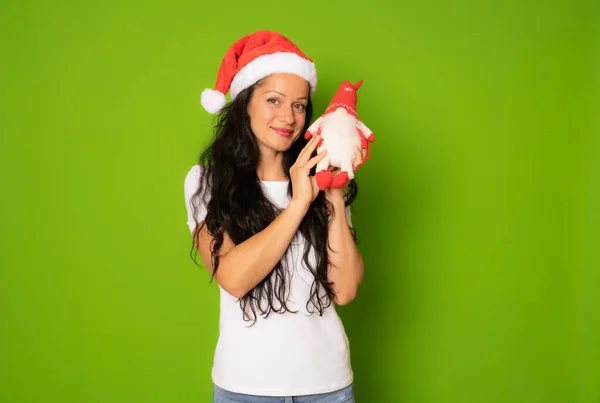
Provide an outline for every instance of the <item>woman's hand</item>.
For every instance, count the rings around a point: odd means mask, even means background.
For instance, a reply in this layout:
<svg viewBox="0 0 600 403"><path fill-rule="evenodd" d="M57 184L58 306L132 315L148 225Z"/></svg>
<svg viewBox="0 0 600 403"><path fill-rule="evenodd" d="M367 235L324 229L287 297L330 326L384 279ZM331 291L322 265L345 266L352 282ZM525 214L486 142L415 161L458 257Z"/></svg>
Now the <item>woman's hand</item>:
<svg viewBox="0 0 600 403"><path fill-rule="evenodd" d="M292 202L300 203L308 207L314 200L320 190L317 184L315 177L310 175L310 170L327 154L325 149L311 159L312 153L316 148L321 138L320 136L313 136L300 153L295 162L290 169L290 174L292 185Z"/></svg>
<svg viewBox="0 0 600 403"><path fill-rule="evenodd" d="M366 162L367 149L361 150L358 146L354 146L355 158L353 165L354 173ZM337 199L343 199L345 191L345 188L338 189L330 187L326 189L326 196L329 200L333 202ZM335 167L330 166L329 169L333 174L334 176L339 173L340 169Z"/></svg>
<svg viewBox="0 0 600 403"><path fill-rule="evenodd" d="M354 171L355 173L358 169L358 168L365 164L368 159L368 154L369 148L365 149L361 149L357 146L354 146L354 150L356 158L355 157L354 166ZM369 143L367 146L369 147Z"/></svg>

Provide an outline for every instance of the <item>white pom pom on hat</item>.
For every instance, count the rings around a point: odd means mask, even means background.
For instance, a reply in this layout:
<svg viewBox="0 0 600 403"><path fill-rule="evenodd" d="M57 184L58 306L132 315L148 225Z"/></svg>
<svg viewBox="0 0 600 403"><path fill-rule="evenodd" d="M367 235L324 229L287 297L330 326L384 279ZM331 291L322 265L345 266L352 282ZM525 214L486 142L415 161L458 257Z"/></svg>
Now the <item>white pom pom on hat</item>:
<svg viewBox="0 0 600 403"><path fill-rule="evenodd" d="M216 90L206 88L201 94L201 104L207 112L211 114L215 114L219 112L226 104L226 98L224 94Z"/></svg>
<svg viewBox="0 0 600 403"><path fill-rule="evenodd" d="M240 92L251 86L259 80L271 74L278 73L289 73L296 74L309 81L311 94L315 92L317 81L316 70L313 61L302 53L298 47L288 39L279 33L261 30L244 37L235 42L227 51L220 66L216 82L215 89L205 89L201 95L201 104L208 113L217 114L226 104L225 93L230 92L231 98L235 99Z"/></svg>

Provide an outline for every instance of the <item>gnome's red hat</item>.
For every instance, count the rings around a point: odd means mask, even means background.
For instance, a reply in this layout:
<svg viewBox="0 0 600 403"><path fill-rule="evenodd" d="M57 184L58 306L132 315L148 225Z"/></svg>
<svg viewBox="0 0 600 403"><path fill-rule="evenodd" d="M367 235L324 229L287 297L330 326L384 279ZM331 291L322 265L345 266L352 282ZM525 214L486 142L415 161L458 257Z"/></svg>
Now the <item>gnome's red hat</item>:
<svg viewBox="0 0 600 403"><path fill-rule="evenodd" d="M352 115L357 119L359 119L356 110L357 100L357 96L356 91L359 89L363 82L363 80L359 80L354 86L348 80L342 82L333 98L330 103L324 114L330 113L341 107L345 109L348 113Z"/></svg>
<svg viewBox="0 0 600 403"><path fill-rule="evenodd" d="M315 92L317 80L315 65L311 59L304 55L296 45L284 36L275 32L261 30L244 37L235 42L226 52L219 70L216 82L215 89L205 89L201 95L201 104L208 112L213 114L219 112L226 103L225 94L229 91L232 99L235 99L240 92L249 87L261 79L273 73L292 73L300 76L309 82L311 95Z"/></svg>

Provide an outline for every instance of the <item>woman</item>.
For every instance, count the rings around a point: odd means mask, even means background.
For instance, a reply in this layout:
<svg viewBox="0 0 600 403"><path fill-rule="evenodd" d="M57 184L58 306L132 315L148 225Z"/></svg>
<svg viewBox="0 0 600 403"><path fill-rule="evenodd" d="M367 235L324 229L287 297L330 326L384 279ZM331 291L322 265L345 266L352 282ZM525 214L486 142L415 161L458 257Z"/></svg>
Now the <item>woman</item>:
<svg viewBox="0 0 600 403"><path fill-rule="evenodd" d="M350 225L349 206L356 194L356 185L352 181L347 189L331 189L320 191L313 175L315 166L325 155L325 151L315 155L319 137L306 141L303 135L310 123L312 109L310 97L315 90L316 76L313 62L285 37L273 32L259 31L237 41L227 52L220 69L215 90L204 90L201 103L210 113L220 112L214 141L201 156L199 164L192 167L185 178L185 193L189 226L199 255L220 288L220 330L213 364L214 402L354 402L353 381L348 342L344 329L333 303L346 304L354 298L363 276L363 263ZM364 156L357 147L356 167L362 163ZM232 102L225 106L224 93L231 93Z"/></svg>

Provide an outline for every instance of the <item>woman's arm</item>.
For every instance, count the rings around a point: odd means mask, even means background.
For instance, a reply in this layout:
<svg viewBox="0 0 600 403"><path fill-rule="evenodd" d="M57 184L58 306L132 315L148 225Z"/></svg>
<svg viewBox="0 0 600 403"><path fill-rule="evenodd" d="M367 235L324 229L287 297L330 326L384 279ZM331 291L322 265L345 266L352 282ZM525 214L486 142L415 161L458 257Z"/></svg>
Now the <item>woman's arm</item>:
<svg viewBox="0 0 600 403"><path fill-rule="evenodd" d="M292 186L292 198L287 207L272 223L263 230L236 246L226 233L223 244L220 250L220 259L218 269L214 272L211 246L213 239L204 225L195 241L201 258L217 282L229 293L238 298L243 297L267 276L282 258L298 229L309 207L320 191L314 176L310 176L310 170L326 155L326 151L322 151L311 159L311 154L315 150L320 139L318 135L312 138L305 146L290 169L290 175Z"/></svg>
<svg viewBox="0 0 600 403"><path fill-rule="evenodd" d="M333 215L330 219L328 240L329 250L328 280L333 283L333 289L336 295L333 301L339 305L345 305L354 299L364 276L364 263L361 255L354 241L346 215L346 210L344 196L345 189L328 188L326 192L327 200L331 202L334 208ZM364 163L367 152L355 146L354 172Z"/></svg>
<svg viewBox="0 0 600 403"><path fill-rule="evenodd" d="M339 305L345 305L355 298L358 288L363 279L364 271L364 265L363 260L353 238L349 224L346 217L345 206L342 189L327 189L327 199L332 202L334 207L334 214L329 225L329 232L328 239L329 249L328 251L330 264L328 270L328 280L333 282L333 289L336 295L334 301Z"/></svg>
<svg viewBox="0 0 600 403"><path fill-rule="evenodd" d="M267 276L281 259L296 233L300 224L308 209L309 205L298 202L291 201L286 209L266 228L238 245L234 244L225 232L224 240L220 253L220 262L214 278L228 293L237 298L241 298ZM198 235L196 243L201 258L212 275L214 270L213 265L211 244L213 239L205 225Z"/></svg>

